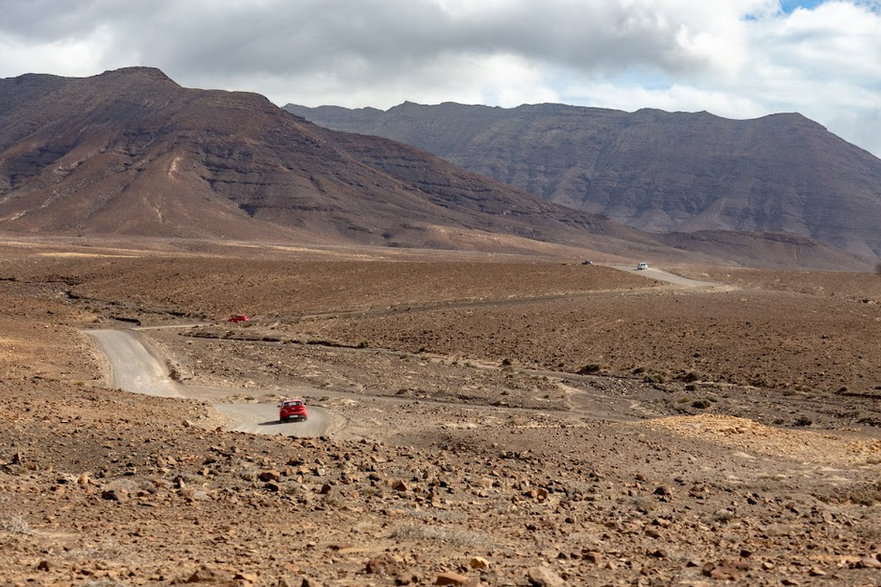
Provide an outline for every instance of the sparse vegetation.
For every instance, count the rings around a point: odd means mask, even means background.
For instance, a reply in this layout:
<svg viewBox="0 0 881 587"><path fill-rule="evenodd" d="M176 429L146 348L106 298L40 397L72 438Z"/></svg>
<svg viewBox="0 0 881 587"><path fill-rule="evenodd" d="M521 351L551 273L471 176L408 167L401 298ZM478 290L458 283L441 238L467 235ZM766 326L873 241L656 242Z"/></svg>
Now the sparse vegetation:
<svg viewBox="0 0 881 587"><path fill-rule="evenodd" d="M643 381L647 383L656 384L661 384L669 382L669 376L666 374L657 372L648 374L643 377Z"/></svg>
<svg viewBox="0 0 881 587"><path fill-rule="evenodd" d="M0 530L13 534L28 535L34 534L28 522L21 515L17 515L6 518L0 518Z"/></svg>
<svg viewBox="0 0 881 587"><path fill-rule="evenodd" d="M685 383L692 383L700 380L700 376L696 373L692 371L689 371L678 378Z"/></svg>
<svg viewBox="0 0 881 587"><path fill-rule="evenodd" d="M577 374L582 375L594 374L598 373L602 370L602 366L598 364L592 363L583 366L576 371Z"/></svg>
<svg viewBox="0 0 881 587"><path fill-rule="evenodd" d="M439 526L434 526L423 524L406 523L397 526L390 532L390 538L397 540L420 540L435 543L445 543L459 545L486 547L492 547L493 541L483 534L462 528Z"/></svg>

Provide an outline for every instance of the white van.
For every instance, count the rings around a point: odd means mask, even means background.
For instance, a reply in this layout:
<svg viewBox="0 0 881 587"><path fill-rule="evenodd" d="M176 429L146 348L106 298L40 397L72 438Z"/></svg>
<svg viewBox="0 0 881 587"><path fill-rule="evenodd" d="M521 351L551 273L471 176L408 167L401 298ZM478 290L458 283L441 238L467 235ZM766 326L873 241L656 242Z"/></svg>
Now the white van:
<svg viewBox="0 0 881 587"><path fill-rule="evenodd" d="M636 270L644 270L648 269L648 264L645 262L641 262L637 265Z"/></svg>

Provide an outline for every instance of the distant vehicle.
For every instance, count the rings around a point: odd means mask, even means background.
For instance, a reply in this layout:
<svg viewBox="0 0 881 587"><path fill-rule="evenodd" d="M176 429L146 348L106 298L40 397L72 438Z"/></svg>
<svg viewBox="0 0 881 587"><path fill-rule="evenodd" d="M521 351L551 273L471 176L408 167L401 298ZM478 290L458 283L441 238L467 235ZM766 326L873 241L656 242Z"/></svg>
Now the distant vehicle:
<svg viewBox="0 0 881 587"><path fill-rule="evenodd" d="M592 265L592 261L588 260L584 260L580 263L583 265Z"/></svg>
<svg viewBox="0 0 881 587"><path fill-rule="evenodd" d="M304 421L307 420L307 410L305 402L302 398L291 398L285 400L278 405L279 409L279 420L283 422L293 419L300 421Z"/></svg>
<svg viewBox="0 0 881 587"><path fill-rule="evenodd" d="M249 317L247 315L241 314L231 315L227 320L229 322L236 323L249 321Z"/></svg>
<svg viewBox="0 0 881 587"><path fill-rule="evenodd" d="M636 270L647 270L648 268L648 264L645 262L641 262L637 265Z"/></svg>

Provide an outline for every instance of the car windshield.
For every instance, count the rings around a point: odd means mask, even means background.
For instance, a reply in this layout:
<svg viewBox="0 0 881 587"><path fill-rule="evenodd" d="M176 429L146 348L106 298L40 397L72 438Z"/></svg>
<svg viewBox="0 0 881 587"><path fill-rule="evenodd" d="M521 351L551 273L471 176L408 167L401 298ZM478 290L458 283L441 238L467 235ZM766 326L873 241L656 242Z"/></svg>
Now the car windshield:
<svg viewBox="0 0 881 587"><path fill-rule="evenodd" d="M287 407L294 406L298 406L303 405L303 402L299 401L291 401L283 403L285 404L283 405Z"/></svg>

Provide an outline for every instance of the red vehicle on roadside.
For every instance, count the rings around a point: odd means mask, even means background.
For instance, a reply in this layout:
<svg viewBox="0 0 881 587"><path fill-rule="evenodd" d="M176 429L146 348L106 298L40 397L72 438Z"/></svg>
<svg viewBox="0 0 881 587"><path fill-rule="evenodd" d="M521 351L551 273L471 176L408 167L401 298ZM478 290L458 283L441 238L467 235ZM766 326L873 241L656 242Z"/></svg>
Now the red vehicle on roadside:
<svg viewBox="0 0 881 587"><path fill-rule="evenodd" d="M247 315L241 314L231 315L227 320L229 322L236 323L249 321L249 317Z"/></svg>
<svg viewBox="0 0 881 587"><path fill-rule="evenodd" d="M290 398L285 400L278 405L279 409L279 420L283 422L293 419L301 421L307 420L307 410L305 402L302 398Z"/></svg>

